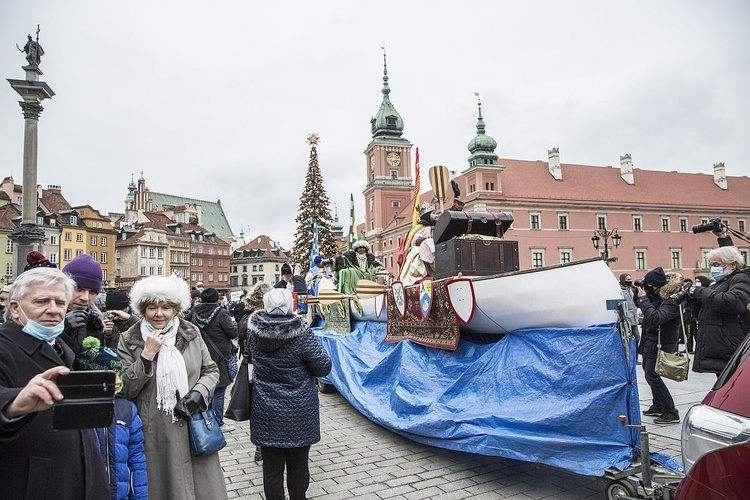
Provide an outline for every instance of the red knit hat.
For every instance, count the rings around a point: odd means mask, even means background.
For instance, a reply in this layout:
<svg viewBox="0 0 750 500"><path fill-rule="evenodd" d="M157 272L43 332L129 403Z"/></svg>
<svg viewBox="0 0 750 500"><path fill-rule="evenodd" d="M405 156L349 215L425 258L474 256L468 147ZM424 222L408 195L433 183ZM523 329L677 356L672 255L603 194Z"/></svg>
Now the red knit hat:
<svg viewBox="0 0 750 500"><path fill-rule="evenodd" d="M24 272L38 267L49 267L56 268L57 266L49 261L41 252L35 251L29 251L26 256L27 265L24 268Z"/></svg>

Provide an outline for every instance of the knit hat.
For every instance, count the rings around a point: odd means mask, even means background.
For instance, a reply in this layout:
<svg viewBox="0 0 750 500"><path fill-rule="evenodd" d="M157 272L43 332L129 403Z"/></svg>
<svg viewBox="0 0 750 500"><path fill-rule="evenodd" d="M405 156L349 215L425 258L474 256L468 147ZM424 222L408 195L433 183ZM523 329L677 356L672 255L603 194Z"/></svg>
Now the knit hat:
<svg viewBox="0 0 750 500"><path fill-rule="evenodd" d="M101 347L100 342L98 338L89 336L84 339L82 343L82 351L75 357L74 368L78 370L111 370L117 372L123 372L123 365L117 354L109 348Z"/></svg>
<svg viewBox="0 0 750 500"><path fill-rule="evenodd" d="M121 290L111 290L107 295L105 300L106 310L123 310L129 306L130 301L127 293Z"/></svg>
<svg viewBox="0 0 750 500"><path fill-rule="evenodd" d="M219 295L218 291L214 288L206 288L201 293L200 297L202 303L218 303L219 299Z"/></svg>
<svg viewBox="0 0 750 500"><path fill-rule="evenodd" d="M281 275L287 275L292 274L292 270L290 265L288 263L284 263L281 267Z"/></svg>
<svg viewBox="0 0 750 500"><path fill-rule="evenodd" d="M27 265L24 267L24 271L39 267L45 267L56 268L57 266L53 263L48 260L41 252L35 251L29 251L26 256Z"/></svg>
<svg viewBox="0 0 750 500"><path fill-rule="evenodd" d="M321 262L327 258L324 255L320 254L318 255L316 255L313 260L314 264L317 265Z"/></svg>
<svg viewBox="0 0 750 500"><path fill-rule="evenodd" d="M100 264L93 259L89 254L81 254L70 261L62 270L72 278L76 283L77 287L82 288L86 288L98 293L100 292L103 279L103 272Z"/></svg>
<svg viewBox="0 0 750 500"><path fill-rule="evenodd" d="M201 294L200 290L196 289L198 288L193 288L191 291L191 299L200 298Z"/></svg>
<svg viewBox="0 0 750 500"><path fill-rule="evenodd" d="M657 267L646 273L644 278L644 282L656 288L659 288L663 286L667 283L667 278L665 273L662 267Z"/></svg>
<svg viewBox="0 0 750 500"><path fill-rule="evenodd" d="M264 309L268 314L274 316L291 315L293 311L293 300L291 292L286 289L275 288L263 295Z"/></svg>

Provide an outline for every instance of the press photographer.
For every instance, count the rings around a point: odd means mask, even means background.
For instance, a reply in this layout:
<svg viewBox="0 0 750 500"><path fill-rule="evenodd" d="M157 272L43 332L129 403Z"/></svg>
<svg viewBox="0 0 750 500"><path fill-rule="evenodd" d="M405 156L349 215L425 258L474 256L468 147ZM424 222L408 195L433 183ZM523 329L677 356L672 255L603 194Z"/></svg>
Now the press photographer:
<svg viewBox="0 0 750 500"><path fill-rule="evenodd" d="M72 298L68 306L68 311L65 316L64 330L60 336L76 355L81 352L83 339L88 336L94 336L104 345L106 345L104 338L105 320L111 330L112 321L105 318L94 302L101 289L103 278L103 272L100 264L87 254L81 254L70 261L62 270L74 280L76 287Z"/></svg>
<svg viewBox="0 0 750 500"><path fill-rule="evenodd" d="M708 252L707 257L710 264L711 276L717 281L711 287L691 287L676 294L676 299L681 301L688 298L698 301L700 308L693 371L720 374L724 367L747 333L742 323L748 315L748 304L750 304L750 275L743 269L744 259L735 246L724 246Z"/></svg>

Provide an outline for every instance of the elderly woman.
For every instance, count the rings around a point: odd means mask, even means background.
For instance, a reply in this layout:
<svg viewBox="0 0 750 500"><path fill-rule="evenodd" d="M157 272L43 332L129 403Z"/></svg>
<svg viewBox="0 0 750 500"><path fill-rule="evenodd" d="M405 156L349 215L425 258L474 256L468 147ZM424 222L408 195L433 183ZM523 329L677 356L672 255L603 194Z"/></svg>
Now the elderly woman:
<svg viewBox="0 0 750 500"><path fill-rule="evenodd" d="M176 278L148 277L135 284L130 292L132 308L144 318L121 334L118 351L123 364L123 394L135 403L143 423L144 444L147 463L149 497L156 499L185 499L228 498L218 453L196 457L192 457L187 424L191 414L206 409L219 378L219 372L196 326L178 317L179 312L190 307L191 297L186 283Z"/></svg>
<svg viewBox="0 0 750 500"><path fill-rule="evenodd" d="M327 375L332 365L330 357L308 327L306 319L294 314L292 294L288 290L275 288L264 295L264 309L251 314L248 327L248 348L252 354L254 373L253 401L250 422L252 443L262 447L264 492L267 500L284 500L283 476L285 467L287 472L287 485L290 500L304 499L309 483L308 463L310 446L320 440L319 400L314 378Z"/></svg>
<svg viewBox="0 0 750 500"><path fill-rule="evenodd" d="M745 335L742 328L740 316L747 313L747 307L750 300L750 275L741 269L745 262L736 247L725 246L711 251L706 255L711 267L711 275L716 281L711 287L691 287L687 292L700 306L693 371L720 374Z"/></svg>

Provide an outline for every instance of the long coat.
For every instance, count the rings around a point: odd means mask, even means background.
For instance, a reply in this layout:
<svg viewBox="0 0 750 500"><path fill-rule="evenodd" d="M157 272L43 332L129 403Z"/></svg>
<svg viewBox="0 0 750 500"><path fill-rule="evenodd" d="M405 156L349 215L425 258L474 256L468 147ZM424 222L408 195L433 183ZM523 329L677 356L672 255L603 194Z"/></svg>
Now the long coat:
<svg viewBox="0 0 750 500"><path fill-rule="evenodd" d="M318 394L314 378L328 375L332 365L330 357L308 326L305 318L296 316L271 316L261 309L250 316L248 327L248 348L252 355L254 371L253 400L250 423L252 442L257 445L279 448L292 448L312 445L320 440L320 423Z"/></svg>
<svg viewBox="0 0 750 500"><path fill-rule="evenodd" d="M103 459L99 451L93 429L71 430L52 430L53 409L27 415L14 423L0 424L0 497L12 499L35 499L48 498L77 500L84 499L98 500L109 498L110 492ZM4 407L14 399L31 378L53 367L63 365L72 367L73 353L64 342L56 341L63 350L63 360L50 345L22 332L22 327L11 320L0 325L0 408Z"/></svg>
<svg viewBox="0 0 750 500"><path fill-rule="evenodd" d="M220 376L217 388L226 387L233 381L229 376L225 360L227 356L233 355L233 345L232 340L238 338L238 327L228 312L216 303L201 303L196 305L186 319L198 327L204 338L212 358L219 368ZM205 338L209 338L216 346L220 352L217 352ZM208 318L212 319L207 323Z"/></svg>
<svg viewBox="0 0 750 500"><path fill-rule="evenodd" d="M637 352L645 357L656 358L659 333L661 337L661 350L666 352L673 353L677 351L680 338L680 320L679 305L670 296L680 290L683 279L678 273L668 273L668 283L659 288L657 294L651 294L635 299L636 306L640 308L644 315L641 336L641 341Z"/></svg>
<svg viewBox="0 0 750 500"><path fill-rule="evenodd" d="M123 394L136 404L143 425L144 445L147 462L149 499L217 499L228 498L218 453L199 457L192 457L187 422L183 420L172 421L172 417L156 407L156 375L158 356L153 361L150 373L146 375L141 355L144 345L139 322L121 335L118 352L123 364ZM189 389L200 392L205 402L209 402L219 378L219 372L197 328L189 322L175 318L179 323L175 346L182 353L187 370Z"/></svg>
<svg viewBox="0 0 750 500"><path fill-rule="evenodd" d="M746 271L736 271L718 280L711 287L696 287L694 291L694 297L700 305L700 310L698 318L698 330L693 371L698 372L720 373L742 341L745 335L743 331L739 316L747 312L746 306L750 300L750 277Z"/></svg>

